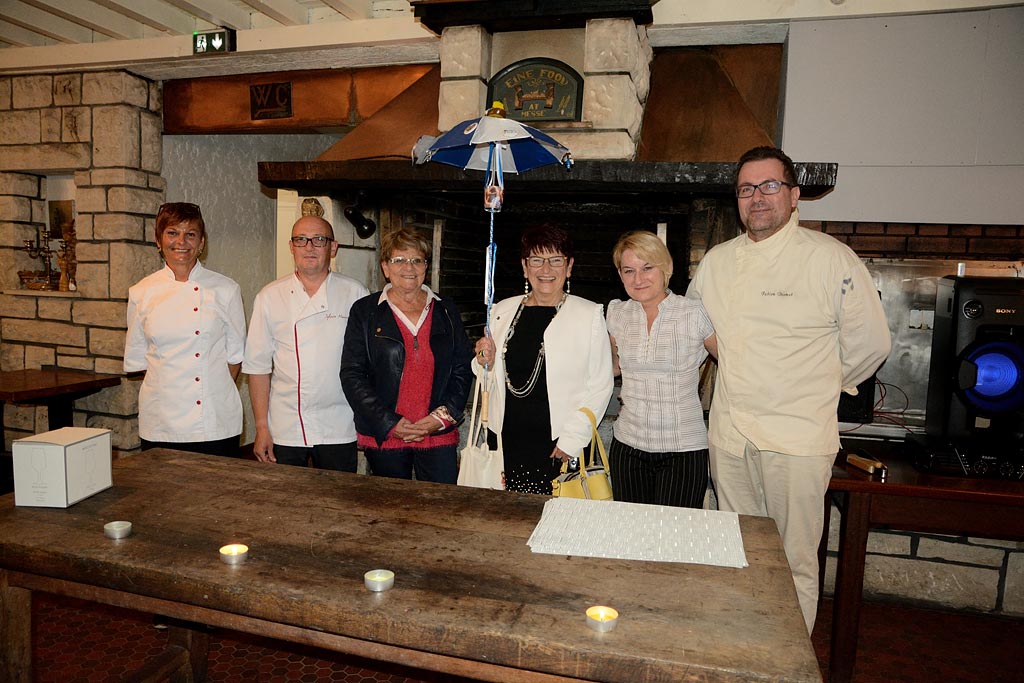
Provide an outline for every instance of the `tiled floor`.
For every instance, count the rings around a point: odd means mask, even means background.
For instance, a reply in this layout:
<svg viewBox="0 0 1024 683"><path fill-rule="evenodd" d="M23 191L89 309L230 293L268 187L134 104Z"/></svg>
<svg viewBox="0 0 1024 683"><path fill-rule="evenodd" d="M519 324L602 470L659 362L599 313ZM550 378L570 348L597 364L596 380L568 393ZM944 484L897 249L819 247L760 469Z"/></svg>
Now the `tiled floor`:
<svg viewBox="0 0 1024 683"><path fill-rule="evenodd" d="M855 683L1008 683L1021 681L1021 644L1024 640L1024 620L942 612L886 603L865 603ZM166 642L166 632L154 628L151 616L48 595L36 595L34 605L35 629L35 683L88 683L111 680L115 676L138 667L148 657L160 651ZM452 683L463 680L392 664L343 657L327 652L220 630L213 632L210 647L208 680L212 683L224 682L381 683ZM823 671L827 670L831 602L824 601L812 639Z"/></svg>

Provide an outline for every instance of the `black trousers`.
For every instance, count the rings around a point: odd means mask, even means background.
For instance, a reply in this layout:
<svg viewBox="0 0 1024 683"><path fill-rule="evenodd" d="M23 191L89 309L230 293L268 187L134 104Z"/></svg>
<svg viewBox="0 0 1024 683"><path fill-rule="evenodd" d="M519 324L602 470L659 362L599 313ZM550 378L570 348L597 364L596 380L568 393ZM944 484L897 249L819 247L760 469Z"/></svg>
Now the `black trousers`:
<svg viewBox="0 0 1024 683"><path fill-rule="evenodd" d="M681 452L649 453L624 444L613 438L609 452L610 468L614 500L618 501L695 508L702 508L709 479L709 457L708 450Z"/></svg>
<svg viewBox="0 0 1024 683"><path fill-rule="evenodd" d="M141 440L141 447L143 451L155 448L164 448L197 453L230 457L239 457L240 451L240 434L236 436L214 441L188 442L170 442Z"/></svg>
<svg viewBox="0 0 1024 683"><path fill-rule="evenodd" d="M307 447L274 445L274 453L277 463L295 466L308 466L311 461L314 468L350 472L355 473L357 469L357 445L355 441L338 444L320 444Z"/></svg>

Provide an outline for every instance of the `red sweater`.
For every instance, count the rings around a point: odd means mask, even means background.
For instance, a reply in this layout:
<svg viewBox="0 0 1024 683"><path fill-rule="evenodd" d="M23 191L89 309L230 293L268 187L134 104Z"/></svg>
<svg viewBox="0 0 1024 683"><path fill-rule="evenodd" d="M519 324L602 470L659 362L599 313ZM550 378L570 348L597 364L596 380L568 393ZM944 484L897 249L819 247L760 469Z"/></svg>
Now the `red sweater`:
<svg viewBox="0 0 1024 683"><path fill-rule="evenodd" d="M397 320L398 326L402 334L405 351L405 358L402 377L395 411L413 424L429 414L431 410L430 403L434 370L434 357L429 343L432 321L432 308L435 302L431 301L429 310L424 322L415 336L401 320ZM430 448L459 444L459 433L454 429L444 434L433 434L427 437L423 441L407 443L391 435L378 447L373 437L358 434L357 439L358 445L365 448L395 449L406 448Z"/></svg>

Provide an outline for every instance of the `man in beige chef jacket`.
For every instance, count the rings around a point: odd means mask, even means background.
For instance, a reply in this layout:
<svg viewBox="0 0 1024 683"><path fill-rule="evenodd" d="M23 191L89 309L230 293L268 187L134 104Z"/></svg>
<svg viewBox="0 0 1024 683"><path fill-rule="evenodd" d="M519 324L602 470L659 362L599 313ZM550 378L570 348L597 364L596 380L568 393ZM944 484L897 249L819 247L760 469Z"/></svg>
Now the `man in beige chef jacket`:
<svg viewBox="0 0 1024 683"><path fill-rule="evenodd" d="M817 548L823 529L823 500L839 444L837 410L840 391L856 394L857 385L872 375L889 354L891 343L886 320L872 278L855 252L829 235L799 226L797 205L800 193L792 160L776 147L757 147L743 154L736 168L735 185L739 214L746 233L710 249L700 264L686 295L702 300L717 333L707 343L719 366L709 422L711 472L720 509L773 518L779 527L808 632L813 628L818 598Z"/></svg>

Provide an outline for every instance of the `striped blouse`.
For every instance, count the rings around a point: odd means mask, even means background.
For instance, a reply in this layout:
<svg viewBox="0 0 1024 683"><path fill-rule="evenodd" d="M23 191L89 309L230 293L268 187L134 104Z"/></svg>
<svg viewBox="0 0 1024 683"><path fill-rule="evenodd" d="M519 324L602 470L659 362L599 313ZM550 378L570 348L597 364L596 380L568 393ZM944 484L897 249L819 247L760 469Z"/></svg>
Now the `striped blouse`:
<svg viewBox="0 0 1024 683"><path fill-rule="evenodd" d="M621 409L613 429L616 439L627 445L652 453L700 450L708 447L707 433L698 391L700 365L708 355L702 343L715 332L700 301L673 294L670 290L667 298L660 303L658 315L648 334L646 314L639 302L614 300L608 305L607 326L617 346L622 378Z"/></svg>

